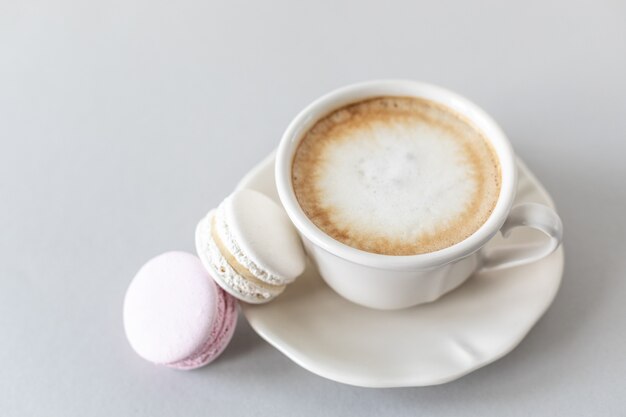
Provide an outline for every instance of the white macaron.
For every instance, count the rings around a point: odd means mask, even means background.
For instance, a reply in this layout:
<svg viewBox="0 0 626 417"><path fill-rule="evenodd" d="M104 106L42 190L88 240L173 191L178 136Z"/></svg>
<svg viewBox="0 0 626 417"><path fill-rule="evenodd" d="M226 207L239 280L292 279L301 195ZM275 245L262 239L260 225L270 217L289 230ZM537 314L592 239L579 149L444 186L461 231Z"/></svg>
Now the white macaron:
<svg viewBox="0 0 626 417"><path fill-rule="evenodd" d="M235 192L224 200L215 210L211 210L199 223L196 229L196 246L197 252L204 265L223 289L243 301L251 303L263 303L271 300L283 292L286 285L294 281L305 269L306 259L300 238L287 215L279 205L263 194L253 190L245 189Z"/></svg>

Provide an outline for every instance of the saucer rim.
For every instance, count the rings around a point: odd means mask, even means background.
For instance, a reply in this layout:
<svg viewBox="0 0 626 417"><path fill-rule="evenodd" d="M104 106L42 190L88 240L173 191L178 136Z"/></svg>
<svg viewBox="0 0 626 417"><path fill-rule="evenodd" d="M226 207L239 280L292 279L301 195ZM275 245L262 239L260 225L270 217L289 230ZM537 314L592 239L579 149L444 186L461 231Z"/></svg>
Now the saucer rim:
<svg viewBox="0 0 626 417"><path fill-rule="evenodd" d="M387 388L418 387L439 385L456 380L498 360L505 356L515 349L544 315L553 303L562 282L564 267L564 255L563 244L549 257L554 257L553 261L559 263L553 274L558 276L558 282L550 296L541 310L537 309L536 317L530 320L529 325L519 329L518 337L511 339L506 348L497 354L492 355L461 371L456 371L438 378L423 378L429 381L418 381L416 377L396 378L373 381L373 378L355 376L347 374L335 373L307 360L307 356L300 354L299 350L291 348L290 344L282 342L283 338L274 334L265 326L260 325L254 315L249 312L248 307L257 308L259 306L240 303L242 312L255 332L262 338L293 362L312 373L332 381L352 386L370 388ZM519 174L518 178L527 177L544 201L556 211L554 201L543 185L534 174L521 159L517 156L516 163ZM249 171L237 185L237 189L243 188L274 160L276 151L274 151Z"/></svg>

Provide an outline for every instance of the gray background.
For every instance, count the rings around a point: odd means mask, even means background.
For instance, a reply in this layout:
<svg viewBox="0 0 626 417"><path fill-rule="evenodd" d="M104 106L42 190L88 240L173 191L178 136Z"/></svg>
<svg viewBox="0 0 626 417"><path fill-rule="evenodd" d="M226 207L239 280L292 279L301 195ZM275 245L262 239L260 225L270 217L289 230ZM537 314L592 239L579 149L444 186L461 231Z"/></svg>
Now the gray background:
<svg viewBox="0 0 626 417"><path fill-rule="evenodd" d="M362 415L497 416L555 415L626 415L626 222L626 162L626 4L620 1L430 2L297 1L250 2L114 0L104 1L38 0L0 1L0 416L324 415L342 411ZM480 104L500 122L518 152L554 196L566 227L566 264L563 285L551 309L516 350L504 358L457 381L438 387L377 390L356 388L325 380L297 366L257 336L242 319L230 347L218 361L196 372L177 372L152 366L136 357L125 340L121 321L123 293L135 272L148 258L170 249L192 250L195 221L231 191L240 177L275 147L286 125L303 106L327 91L348 83L381 77L400 77L428 81L454 89Z"/></svg>

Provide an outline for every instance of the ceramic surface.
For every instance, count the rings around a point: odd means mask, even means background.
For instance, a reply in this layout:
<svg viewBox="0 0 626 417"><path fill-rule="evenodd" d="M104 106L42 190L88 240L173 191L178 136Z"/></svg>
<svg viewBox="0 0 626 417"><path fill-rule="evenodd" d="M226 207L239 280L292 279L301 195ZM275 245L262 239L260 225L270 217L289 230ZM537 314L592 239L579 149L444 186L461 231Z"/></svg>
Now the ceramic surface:
<svg viewBox="0 0 626 417"><path fill-rule="evenodd" d="M494 120L479 107L467 99L449 90L430 84L408 80L374 80L338 88L321 97L302 110L290 123L281 139L275 158L275 179L279 198L287 214L299 232L309 257L326 283L345 298L367 307L382 309L401 309L433 301L461 284L475 272L484 269L497 269L534 262L550 254L559 246L562 236L562 225L559 216L549 207L539 204L526 204L514 206L517 180L516 162L510 142ZM499 161L501 186L496 203L486 221L473 233L459 242L432 252L403 256L391 256L363 251L342 243L328 236L309 219L298 203L292 184L292 167L294 154L303 135L319 118L344 105L379 96L407 96L423 98L443 105L475 125L488 140ZM534 228L546 234L547 238L536 242L533 246L515 247L508 246L497 251L484 250L484 246L501 231L506 237L508 231L518 227Z"/></svg>
<svg viewBox="0 0 626 417"><path fill-rule="evenodd" d="M384 311L366 308L345 300L328 287L312 266L277 299L266 305L242 304L243 313L258 334L299 365L312 372L332 380L357 386L379 387L425 386L448 382L490 363L510 352L521 341L550 305L560 285L564 261L563 249L559 248L555 253L535 263L496 271L477 273L456 289L434 302L400 310ZM518 160L519 181L515 203L534 202L554 207L551 198L524 164ZM270 155L241 181L239 186L259 190L279 202L274 179L274 155ZM514 243L521 245L535 244L545 238L540 232L530 229L518 229L505 241L498 235L487 245L492 248Z"/></svg>

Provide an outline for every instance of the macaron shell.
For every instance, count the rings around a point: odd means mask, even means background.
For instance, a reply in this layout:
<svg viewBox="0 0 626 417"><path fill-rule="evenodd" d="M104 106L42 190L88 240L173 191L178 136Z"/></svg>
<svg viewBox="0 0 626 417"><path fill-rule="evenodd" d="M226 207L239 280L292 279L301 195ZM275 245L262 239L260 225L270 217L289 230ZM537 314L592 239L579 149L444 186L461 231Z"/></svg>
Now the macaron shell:
<svg viewBox="0 0 626 417"><path fill-rule="evenodd" d="M255 304L267 302L284 292L285 286L275 286L258 282L256 283L249 280L237 273L223 256L212 237L212 223L215 212L213 209L208 215L199 222L196 229L196 248L198 255L204 266L211 274L214 278L216 283L223 289L238 299L246 302Z"/></svg>
<svg viewBox="0 0 626 417"><path fill-rule="evenodd" d="M254 190L244 189L234 193L223 202L223 211L224 221L228 226L230 237L249 261L272 276L278 277L283 280L280 284L288 284L302 274L306 265L306 257L298 234L284 210L267 196Z"/></svg>
<svg viewBox="0 0 626 417"><path fill-rule="evenodd" d="M276 286L282 286L292 281L281 276L275 275L268 271L260 267L249 258L241 249L233 237L229 227L225 220L224 211L224 203L214 212L216 213L212 222L212 235L218 246L222 254L227 254L227 260L235 270L244 276L263 283Z"/></svg>
<svg viewBox="0 0 626 417"><path fill-rule="evenodd" d="M124 326L127 337L133 349L142 357L149 361L160 364L169 364L185 359L196 352L207 341L218 317L218 289L197 257L183 252L168 252L150 260L140 269L128 288L124 302Z"/></svg>
<svg viewBox="0 0 626 417"><path fill-rule="evenodd" d="M237 321L237 302L235 298L222 289L218 287L218 308L217 319L215 320L209 336L203 345L193 354L187 358L177 362L166 364L168 366L176 369L185 370L194 369L206 365L216 359L224 350L231 340L235 330Z"/></svg>

